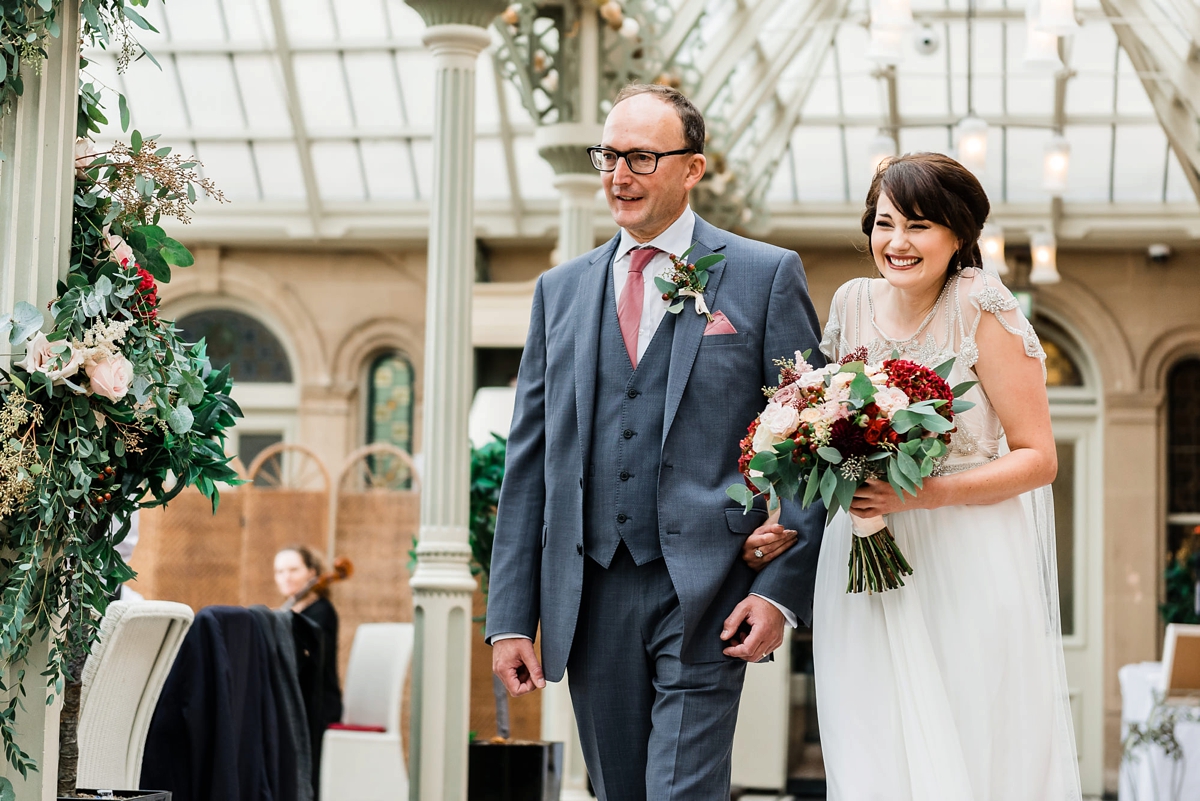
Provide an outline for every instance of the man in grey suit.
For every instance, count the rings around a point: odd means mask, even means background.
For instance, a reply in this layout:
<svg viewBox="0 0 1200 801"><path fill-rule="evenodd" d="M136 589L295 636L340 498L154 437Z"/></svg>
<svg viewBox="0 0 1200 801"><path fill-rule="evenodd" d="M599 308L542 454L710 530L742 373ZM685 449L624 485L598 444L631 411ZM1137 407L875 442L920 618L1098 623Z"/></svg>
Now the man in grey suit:
<svg viewBox="0 0 1200 801"><path fill-rule="evenodd" d="M809 350L820 364L818 323L797 254L718 230L691 212L687 195L705 173L704 120L683 94L661 86L630 86L621 93L605 123L603 144L589 150L620 233L604 246L546 272L537 281L527 342L521 362L492 560L487 628L495 672L514 696L567 676L589 775L601 801L729 801L732 740L746 662L762 660L783 643L785 622L811 621L813 586L824 510L786 508L781 525L768 525L765 508L744 512L724 491L738 480L739 442L765 402L761 389L779 378L773 360ZM711 269L703 297L715 319L710 323L689 298L683 311L671 315L654 278L670 271L669 254L679 255L695 244L688 261L719 252L726 259ZM741 558L751 534L761 557ZM532 647L540 623L542 664Z"/></svg>

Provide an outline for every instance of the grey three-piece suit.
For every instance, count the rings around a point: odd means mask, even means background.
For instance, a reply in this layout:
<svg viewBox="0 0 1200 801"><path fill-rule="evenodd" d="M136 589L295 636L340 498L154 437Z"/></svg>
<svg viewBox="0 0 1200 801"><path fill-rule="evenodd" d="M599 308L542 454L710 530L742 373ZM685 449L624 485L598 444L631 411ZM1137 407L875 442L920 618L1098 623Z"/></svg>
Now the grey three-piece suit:
<svg viewBox="0 0 1200 801"><path fill-rule="evenodd" d="M612 263L620 238L545 273L537 282L527 343L522 357L492 561L486 635L517 633L533 638L541 625L541 652L546 679L559 682L569 666L570 687L589 773L600 798L609 801L728 799L732 740L745 663L722 655L721 626L736 604L752 593L771 599L809 623L824 511L786 506L781 523L800 532L799 543L756 574L739 558L743 541L767 516L762 508L746 514L724 492L738 480L739 442L765 402L761 388L776 383L779 370L771 361L811 349L810 361L820 365L818 325L797 254L721 231L696 217L691 262L713 251L727 257L711 270L704 298L712 311L722 311L738 333L703 335L707 321L689 300L680 315L666 315L635 370L625 350L617 318Z"/></svg>

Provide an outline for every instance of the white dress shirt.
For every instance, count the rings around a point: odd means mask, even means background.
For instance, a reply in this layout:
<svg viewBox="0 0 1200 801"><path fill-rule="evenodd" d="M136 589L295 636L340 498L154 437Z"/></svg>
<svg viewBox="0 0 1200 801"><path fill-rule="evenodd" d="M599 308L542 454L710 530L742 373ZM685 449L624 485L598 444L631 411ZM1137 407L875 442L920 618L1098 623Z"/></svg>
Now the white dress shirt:
<svg viewBox="0 0 1200 801"><path fill-rule="evenodd" d="M689 205L675 222L650 242L640 243L623 228L613 262L614 299L619 299L628 279L631 259L630 250L641 247L655 247L659 250L643 270L644 288L643 307L639 330L637 351L639 364L667 312L668 303L662 299L662 292L657 286L653 278L665 275L672 265L668 254L680 256L692 246L695 223L695 215ZM758 595L780 610L789 626L795 628L799 625L792 611L769 598ZM501 633L492 636L489 643L493 644L503 639L520 638L530 639L524 634ZM689 303L681 313L696 313Z"/></svg>

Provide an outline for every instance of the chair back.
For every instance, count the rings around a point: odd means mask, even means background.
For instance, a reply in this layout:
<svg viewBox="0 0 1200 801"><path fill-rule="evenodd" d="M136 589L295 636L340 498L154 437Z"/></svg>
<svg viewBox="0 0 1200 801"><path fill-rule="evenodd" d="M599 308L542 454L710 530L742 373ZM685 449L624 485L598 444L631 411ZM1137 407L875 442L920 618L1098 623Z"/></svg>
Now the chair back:
<svg viewBox="0 0 1200 801"><path fill-rule="evenodd" d="M386 731L396 733L400 730L402 692L413 648L414 630L412 623L372 623L359 625L355 633L350 655L343 693L343 723L358 726L383 726Z"/></svg>
<svg viewBox="0 0 1200 801"><path fill-rule="evenodd" d="M85 787L136 788L140 779L143 751L150 724L160 693L193 617L192 609L184 604L162 601L117 601L110 604L101 623L99 638L86 662L82 675L81 708L78 729L79 752L78 784Z"/></svg>

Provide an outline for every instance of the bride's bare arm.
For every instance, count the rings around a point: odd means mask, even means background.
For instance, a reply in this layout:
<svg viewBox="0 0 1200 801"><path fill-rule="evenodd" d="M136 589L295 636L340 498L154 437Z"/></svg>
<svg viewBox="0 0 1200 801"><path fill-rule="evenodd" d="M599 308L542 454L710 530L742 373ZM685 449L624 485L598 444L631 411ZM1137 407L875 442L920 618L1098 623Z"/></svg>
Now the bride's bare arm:
<svg viewBox="0 0 1200 801"><path fill-rule="evenodd" d="M942 506L998 503L1052 482L1057 472L1057 458L1041 361L1026 355L1022 338L1005 330L993 314L983 313L976 335L980 358L974 369L1003 426L1011 452L987 465L948 476L927 478L915 498L906 495L903 504L886 482L872 482L857 491L850 511L861 516L870 516L917 508L934 509Z"/></svg>

